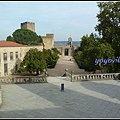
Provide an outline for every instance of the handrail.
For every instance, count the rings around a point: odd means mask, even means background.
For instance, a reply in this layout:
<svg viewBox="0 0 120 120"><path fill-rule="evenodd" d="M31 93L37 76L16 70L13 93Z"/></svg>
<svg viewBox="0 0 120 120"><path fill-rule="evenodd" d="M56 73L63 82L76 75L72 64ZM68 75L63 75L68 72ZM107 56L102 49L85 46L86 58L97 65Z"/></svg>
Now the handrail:
<svg viewBox="0 0 120 120"><path fill-rule="evenodd" d="M70 78L71 80L71 82L76 81L83 81L87 80L85 81L90 80L112 80L117 78L118 76L119 74L120 76L120 73L108 73L94 74L74 74L74 71L71 71L71 73L68 72L68 69L65 69L65 72L66 76Z"/></svg>
<svg viewBox="0 0 120 120"><path fill-rule="evenodd" d="M17 83L15 84L20 83L34 83L47 82L46 76L44 75L40 75L42 76L0 76L0 82L3 83L10 83L8 84L12 83L10 84L14 83L12 84Z"/></svg>

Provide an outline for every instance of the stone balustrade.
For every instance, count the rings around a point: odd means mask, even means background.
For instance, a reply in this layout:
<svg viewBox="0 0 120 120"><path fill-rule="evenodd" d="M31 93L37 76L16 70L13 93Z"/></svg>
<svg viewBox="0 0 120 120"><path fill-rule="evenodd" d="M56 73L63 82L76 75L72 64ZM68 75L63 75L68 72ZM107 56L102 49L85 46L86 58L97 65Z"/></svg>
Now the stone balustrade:
<svg viewBox="0 0 120 120"><path fill-rule="evenodd" d="M115 79L119 76L120 76L120 73L109 73L95 74L81 74L75 75L73 70L72 72L71 70L71 73L68 72L68 69L65 69L65 73L67 78L68 76L71 80L71 82L76 81L81 81L94 80L111 80ZM120 77L118 78L120 79Z"/></svg>
<svg viewBox="0 0 120 120"><path fill-rule="evenodd" d="M4 77L0 77L0 82L3 84L16 84L29 83L46 83L47 81L46 76L6 76Z"/></svg>
<svg viewBox="0 0 120 120"><path fill-rule="evenodd" d="M77 75L71 74L71 81L84 81L87 80L85 81L90 80L112 80L116 78L119 74L120 73L105 73L103 74L81 74Z"/></svg>

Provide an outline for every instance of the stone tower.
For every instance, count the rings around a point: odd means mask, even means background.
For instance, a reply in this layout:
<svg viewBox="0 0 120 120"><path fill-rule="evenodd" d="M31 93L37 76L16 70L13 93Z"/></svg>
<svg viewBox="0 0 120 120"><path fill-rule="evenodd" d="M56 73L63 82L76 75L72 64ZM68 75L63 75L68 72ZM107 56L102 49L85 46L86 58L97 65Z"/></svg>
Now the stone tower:
<svg viewBox="0 0 120 120"><path fill-rule="evenodd" d="M34 32L35 32L35 23L33 22L23 22L25 23L21 23L21 29L28 29Z"/></svg>
<svg viewBox="0 0 120 120"><path fill-rule="evenodd" d="M72 38L70 36L68 39L68 44L71 48L72 46Z"/></svg>
<svg viewBox="0 0 120 120"><path fill-rule="evenodd" d="M54 34L46 34L46 36L41 36L41 37L43 40L44 46L45 44L44 48L46 49L50 49L54 47Z"/></svg>
<svg viewBox="0 0 120 120"><path fill-rule="evenodd" d="M42 39L44 44L44 48L46 49L50 49L54 47L54 34L46 34L46 36L41 36ZM21 29L28 29L34 32L35 32L35 23L33 22L23 22L25 23L21 23Z"/></svg>

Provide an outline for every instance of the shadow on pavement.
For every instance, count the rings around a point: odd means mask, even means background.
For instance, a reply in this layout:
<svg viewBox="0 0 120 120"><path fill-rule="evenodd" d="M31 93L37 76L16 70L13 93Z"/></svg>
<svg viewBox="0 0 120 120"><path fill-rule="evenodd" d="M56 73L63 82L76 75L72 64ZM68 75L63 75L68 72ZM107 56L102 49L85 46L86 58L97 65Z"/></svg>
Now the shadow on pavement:
<svg viewBox="0 0 120 120"><path fill-rule="evenodd" d="M116 104L117 108L115 107L111 110L115 111L117 109L118 113L119 111L119 116L117 117L120 117L120 113L119 108L120 110L120 105L118 104L106 101L106 100L99 99L95 97L90 96L80 92L78 92L65 88L64 92L61 91L59 86L49 83L46 83L42 84L18 84L20 85L17 85L25 90L29 91L29 92L41 97L53 103L57 108L47 108L41 109L39 106L39 105L36 100L36 104L33 104L39 109L29 109L29 106L25 108L22 110L8 111L2 111L2 107L5 107L4 101L3 104L1 107L0 114L1 119L2 118L100 118L107 118L111 117L115 118L116 117L116 113L113 112L113 114L108 114L108 109L110 110L111 107L109 106L113 106ZM101 88L97 87L98 91L95 87L95 85L97 86L97 82L96 84L89 82L80 83L89 90L90 89L100 92L100 89L104 88L108 85L102 84L101 83ZM34 96L30 96L27 98L28 104L32 97ZM112 85L108 88L111 89L112 89L113 86ZM89 83L91 86L93 87L89 87ZM42 100L41 103L43 103L45 104ZM8 91L4 91L4 93L6 92ZM23 94L25 93L21 93L21 95ZM20 101L15 101L18 102ZM104 108L106 107L107 109Z"/></svg>

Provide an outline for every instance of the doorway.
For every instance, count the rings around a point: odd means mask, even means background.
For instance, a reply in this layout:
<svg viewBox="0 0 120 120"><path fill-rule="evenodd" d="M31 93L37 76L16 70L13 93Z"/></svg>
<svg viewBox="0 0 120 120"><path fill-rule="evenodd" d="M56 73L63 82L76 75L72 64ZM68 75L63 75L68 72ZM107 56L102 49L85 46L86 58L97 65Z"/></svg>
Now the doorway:
<svg viewBox="0 0 120 120"><path fill-rule="evenodd" d="M68 56L68 49L65 49L65 56Z"/></svg>

